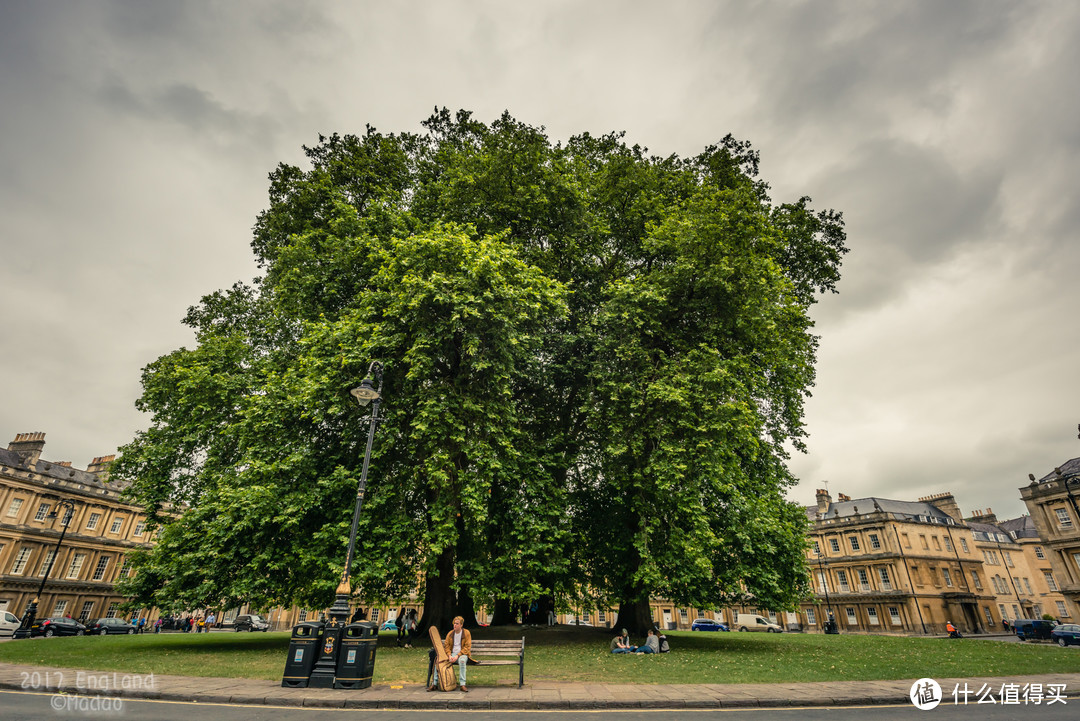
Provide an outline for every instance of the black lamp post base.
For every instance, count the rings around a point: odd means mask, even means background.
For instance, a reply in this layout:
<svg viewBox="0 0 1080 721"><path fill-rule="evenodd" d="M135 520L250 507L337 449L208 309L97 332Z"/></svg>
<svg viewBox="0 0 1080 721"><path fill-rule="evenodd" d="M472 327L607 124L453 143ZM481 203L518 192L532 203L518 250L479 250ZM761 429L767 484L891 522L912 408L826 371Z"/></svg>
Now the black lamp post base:
<svg viewBox="0 0 1080 721"><path fill-rule="evenodd" d="M23 618L20 627L16 629L13 635L13 639L29 638L31 635L31 629L36 619L37 605L37 599L31 601Z"/></svg>

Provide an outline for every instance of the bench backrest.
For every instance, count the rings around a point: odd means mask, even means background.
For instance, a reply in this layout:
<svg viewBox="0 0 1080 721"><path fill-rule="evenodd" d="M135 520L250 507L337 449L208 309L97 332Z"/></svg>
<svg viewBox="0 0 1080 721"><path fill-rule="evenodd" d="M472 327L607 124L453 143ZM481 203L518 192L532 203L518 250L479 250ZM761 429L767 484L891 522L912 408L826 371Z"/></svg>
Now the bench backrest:
<svg viewBox="0 0 1080 721"><path fill-rule="evenodd" d="M524 648L524 639L519 640L473 640L472 645L472 650L475 655L483 654L488 655L517 656L523 654Z"/></svg>

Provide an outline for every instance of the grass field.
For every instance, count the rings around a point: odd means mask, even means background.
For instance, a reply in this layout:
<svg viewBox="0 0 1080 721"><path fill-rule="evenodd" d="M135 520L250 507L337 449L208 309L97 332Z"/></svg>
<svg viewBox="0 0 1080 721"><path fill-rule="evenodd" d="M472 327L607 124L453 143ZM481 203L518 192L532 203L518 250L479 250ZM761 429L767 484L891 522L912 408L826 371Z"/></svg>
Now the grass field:
<svg viewBox="0 0 1080 721"><path fill-rule="evenodd" d="M905 638L885 636L668 632L672 653L661 655L611 655L607 646L613 632L599 629L477 629L473 638L526 638L525 683L547 681L634 683L748 683L1031 675L1080 672L1080 649L1040 644L1007 643L969 638L957 642L941 638ZM281 680L290 637L285 633L211 633L33 639L0 643L0 662L127 672ZM374 683L422 683L428 660L427 643L412 649L396 648L392 632L383 632L378 643ZM516 683L517 667L469 668L469 686Z"/></svg>

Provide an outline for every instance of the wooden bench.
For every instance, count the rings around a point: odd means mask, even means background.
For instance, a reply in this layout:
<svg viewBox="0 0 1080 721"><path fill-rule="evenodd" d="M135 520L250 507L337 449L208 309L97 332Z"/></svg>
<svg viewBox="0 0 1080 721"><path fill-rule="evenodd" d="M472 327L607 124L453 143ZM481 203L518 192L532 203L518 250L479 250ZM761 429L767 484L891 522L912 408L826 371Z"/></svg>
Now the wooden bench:
<svg viewBox="0 0 1080 721"><path fill-rule="evenodd" d="M524 656L525 638L523 637L519 640L479 640L473 639L471 645L471 652L468 665L490 666L515 665L519 666L519 688L523 687L524 669ZM425 684L431 677L433 668L429 662L428 673L425 679Z"/></svg>

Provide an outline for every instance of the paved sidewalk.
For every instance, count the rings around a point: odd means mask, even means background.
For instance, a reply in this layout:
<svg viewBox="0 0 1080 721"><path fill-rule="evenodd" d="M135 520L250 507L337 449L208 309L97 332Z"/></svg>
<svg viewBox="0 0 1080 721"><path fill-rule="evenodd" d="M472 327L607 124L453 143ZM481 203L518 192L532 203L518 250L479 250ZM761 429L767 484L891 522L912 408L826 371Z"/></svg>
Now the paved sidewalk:
<svg viewBox="0 0 1080 721"><path fill-rule="evenodd" d="M365 690L287 689L272 681L130 674L5 664L0 664L0 689L90 695L105 695L178 701L307 707L420 709L427 708L473 709L709 709L724 708L908 704L913 680L770 684L689 684L677 685L564 683L530 683L520 689L515 686L471 686L469 692L427 692L422 685L377 685ZM973 694L986 683L996 699L1003 684L1041 684L1044 689L1051 684L1065 684L1064 696L1072 700L1080 696L1080 674L1047 674L1027 677L936 679L949 699L955 684L966 684Z"/></svg>

